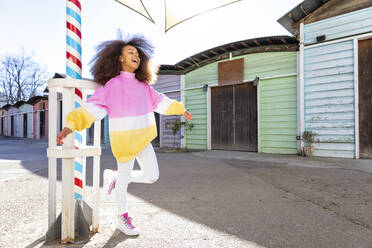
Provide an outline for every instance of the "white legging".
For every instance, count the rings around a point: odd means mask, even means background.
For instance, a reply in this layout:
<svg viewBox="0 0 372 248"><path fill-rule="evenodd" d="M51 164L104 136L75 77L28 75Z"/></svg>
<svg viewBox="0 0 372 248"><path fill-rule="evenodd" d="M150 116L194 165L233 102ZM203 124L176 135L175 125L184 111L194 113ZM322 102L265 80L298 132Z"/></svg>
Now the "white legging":
<svg viewBox="0 0 372 248"><path fill-rule="evenodd" d="M119 213L120 214L127 213L127 208L126 204L127 200L127 190L129 182L142 183L146 183L151 184L158 180L159 176L159 170L156 155L152 146L150 142L140 153L139 153L135 159L122 163L118 163L118 172L116 184L115 188ZM133 170L134 162L136 158L142 170Z"/></svg>

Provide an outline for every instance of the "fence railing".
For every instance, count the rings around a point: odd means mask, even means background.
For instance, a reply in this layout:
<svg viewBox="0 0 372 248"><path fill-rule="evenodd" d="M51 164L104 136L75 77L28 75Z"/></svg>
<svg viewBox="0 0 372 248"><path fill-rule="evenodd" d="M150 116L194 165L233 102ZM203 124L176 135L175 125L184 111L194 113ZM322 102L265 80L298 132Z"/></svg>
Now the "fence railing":
<svg viewBox="0 0 372 248"><path fill-rule="evenodd" d="M99 193L100 171L100 160L101 150L100 143L101 121L94 122L94 142L93 146L84 145L77 149L74 145L74 135L70 134L63 140L64 144L58 147L56 141L58 127L57 120L58 119L57 110L58 104L57 93L62 93L62 110L63 126L66 125L66 115L74 109L74 104L75 88L79 88L83 95L83 99L86 99L87 94L93 94L91 93L102 86L92 81L85 80L57 78L59 79L52 79L48 81L49 97L49 125L48 129L49 143L47 151L48 161L49 201L48 199L48 225L50 230L56 221L56 192L57 170L57 158L62 159L62 192L61 233L60 235L62 243L71 242L75 242L75 232L76 228L75 217L75 208L76 200L74 199L75 171L75 166L74 162L76 158L80 158L93 157L93 201L91 221L92 227L91 232L98 232L99 222ZM85 167L83 169L83 192L85 189Z"/></svg>

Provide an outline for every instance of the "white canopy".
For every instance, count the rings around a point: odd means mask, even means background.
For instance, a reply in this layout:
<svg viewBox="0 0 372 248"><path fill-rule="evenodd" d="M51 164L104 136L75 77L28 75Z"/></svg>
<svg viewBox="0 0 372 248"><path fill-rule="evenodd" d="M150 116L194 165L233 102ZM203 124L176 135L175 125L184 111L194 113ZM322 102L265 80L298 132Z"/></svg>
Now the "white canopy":
<svg viewBox="0 0 372 248"><path fill-rule="evenodd" d="M168 31L169 29L182 22L193 17L217 8L236 2L241 0L164 0L165 8L165 31ZM142 15L151 21L154 22L141 0L115 0Z"/></svg>

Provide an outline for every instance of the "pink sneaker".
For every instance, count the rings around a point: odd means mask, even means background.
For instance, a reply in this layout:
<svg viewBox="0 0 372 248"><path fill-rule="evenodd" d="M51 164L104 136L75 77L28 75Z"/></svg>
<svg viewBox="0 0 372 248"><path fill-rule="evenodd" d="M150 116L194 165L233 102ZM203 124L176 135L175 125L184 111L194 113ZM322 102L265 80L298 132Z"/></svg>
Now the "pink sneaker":
<svg viewBox="0 0 372 248"><path fill-rule="evenodd" d="M124 214L117 216L119 217L119 221L117 227L120 231L129 236L134 236L139 235L139 231L132 223L132 218L128 216L128 213L124 213Z"/></svg>
<svg viewBox="0 0 372 248"><path fill-rule="evenodd" d="M116 172L112 170L107 169L105 170L104 171L103 177L104 179L104 191L107 196L111 195L112 191L115 187L116 183Z"/></svg>

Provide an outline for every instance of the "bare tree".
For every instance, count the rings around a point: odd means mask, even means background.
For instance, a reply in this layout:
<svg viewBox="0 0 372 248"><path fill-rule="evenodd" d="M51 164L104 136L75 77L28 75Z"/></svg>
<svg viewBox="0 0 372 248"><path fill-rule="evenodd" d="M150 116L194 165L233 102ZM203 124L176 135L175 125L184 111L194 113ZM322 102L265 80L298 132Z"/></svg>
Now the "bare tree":
<svg viewBox="0 0 372 248"><path fill-rule="evenodd" d="M20 100L27 101L31 97L41 93L41 91L46 84L46 81L50 78L50 74L43 67L33 60L33 54L27 55L23 49L19 53L9 54L0 57L0 97L5 103L13 104Z"/></svg>

